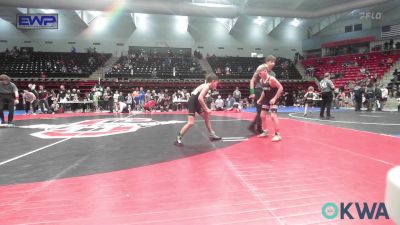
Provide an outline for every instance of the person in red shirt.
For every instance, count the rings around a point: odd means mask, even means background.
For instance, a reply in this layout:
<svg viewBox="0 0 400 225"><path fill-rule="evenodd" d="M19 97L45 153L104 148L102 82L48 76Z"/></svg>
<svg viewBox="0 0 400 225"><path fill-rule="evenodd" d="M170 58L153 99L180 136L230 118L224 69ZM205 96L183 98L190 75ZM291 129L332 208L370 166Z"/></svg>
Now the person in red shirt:
<svg viewBox="0 0 400 225"><path fill-rule="evenodd" d="M151 111L156 105L156 101L152 99L152 100L149 101L144 104L144 110L147 111Z"/></svg>

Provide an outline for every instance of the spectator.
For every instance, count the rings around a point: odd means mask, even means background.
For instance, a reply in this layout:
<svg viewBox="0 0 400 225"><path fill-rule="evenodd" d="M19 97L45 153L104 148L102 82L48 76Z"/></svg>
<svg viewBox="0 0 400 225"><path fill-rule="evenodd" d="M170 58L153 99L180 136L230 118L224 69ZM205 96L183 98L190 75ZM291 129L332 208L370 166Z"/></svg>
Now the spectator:
<svg viewBox="0 0 400 225"><path fill-rule="evenodd" d="M398 111L400 114L400 98L397 98L398 104Z"/></svg>
<svg viewBox="0 0 400 225"><path fill-rule="evenodd" d="M375 102L375 93L373 84L368 84L366 91L365 97L366 99L367 111L372 111L373 106Z"/></svg>
<svg viewBox="0 0 400 225"><path fill-rule="evenodd" d="M313 66L309 65L308 65L306 69L306 74L310 76L314 76L315 68Z"/></svg>
<svg viewBox="0 0 400 225"><path fill-rule="evenodd" d="M351 90L351 93L354 89L354 83L355 85L354 81L349 81L348 84L348 88L350 92Z"/></svg>
<svg viewBox="0 0 400 225"><path fill-rule="evenodd" d="M355 111L361 111L362 105L362 98L365 92L364 86L363 88L361 85L361 83L357 83L357 84L354 89L355 106Z"/></svg>
<svg viewBox="0 0 400 225"><path fill-rule="evenodd" d="M241 65L240 64L237 68L237 71L239 74L243 72L243 69Z"/></svg>
<svg viewBox="0 0 400 225"><path fill-rule="evenodd" d="M230 67L228 66L226 66L225 71L225 75L230 75L231 71Z"/></svg>
<svg viewBox="0 0 400 225"><path fill-rule="evenodd" d="M380 88L381 87L375 87L375 91L374 89L375 93L374 92L375 96L375 101L376 107L376 111L383 111L381 110L382 98L382 92Z"/></svg>
<svg viewBox="0 0 400 225"><path fill-rule="evenodd" d="M151 91L149 90L148 89L145 95L145 102L147 102L151 100L152 98Z"/></svg>
<svg viewBox="0 0 400 225"><path fill-rule="evenodd" d="M143 87L140 87L139 92L139 104L143 109L143 106L145 102L144 99L145 101L145 93Z"/></svg>
<svg viewBox="0 0 400 225"><path fill-rule="evenodd" d="M388 94L388 90L385 86L381 85L381 91L382 95L381 106L380 110L384 110L383 109L387 101L389 93Z"/></svg>
<svg viewBox="0 0 400 225"><path fill-rule="evenodd" d="M384 50L388 50L389 48L389 43L386 41L384 44Z"/></svg>
<svg viewBox="0 0 400 225"><path fill-rule="evenodd" d="M228 96L225 102L225 107L228 109L232 108L235 102L235 99L231 96L233 95L228 95Z"/></svg>
<svg viewBox="0 0 400 225"><path fill-rule="evenodd" d="M154 67L151 73L151 77L153 78L157 78L157 69L155 68Z"/></svg>
<svg viewBox="0 0 400 225"><path fill-rule="evenodd" d="M221 67L217 67L216 72L215 72L217 76L220 76L222 72L220 68Z"/></svg>
<svg viewBox="0 0 400 225"><path fill-rule="evenodd" d="M360 68L360 73L362 74L366 74L366 69L363 67Z"/></svg>
<svg viewBox="0 0 400 225"><path fill-rule="evenodd" d="M233 92L233 96L236 102L239 102L241 99L241 93L239 89L239 87L236 87L235 91Z"/></svg>
<svg viewBox="0 0 400 225"><path fill-rule="evenodd" d="M219 95L217 99L215 101L215 107L216 111L222 111L224 108L224 102L222 98L221 99L221 95Z"/></svg>
<svg viewBox="0 0 400 225"><path fill-rule="evenodd" d="M46 113L52 113L52 112L49 106L48 99L49 95L47 91L48 90L45 90L43 85L39 85L38 97L39 99L39 105L42 113L48 112Z"/></svg>
<svg viewBox="0 0 400 225"><path fill-rule="evenodd" d="M29 111L32 110L32 114L35 115L36 115L36 109L37 99L34 93L33 93L29 90L24 90L23 97L23 103L25 107L25 114L29 114Z"/></svg>
<svg viewBox="0 0 400 225"><path fill-rule="evenodd" d="M386 62L387 66L389 67L393 66L393 59L389 57Z"/></svg>

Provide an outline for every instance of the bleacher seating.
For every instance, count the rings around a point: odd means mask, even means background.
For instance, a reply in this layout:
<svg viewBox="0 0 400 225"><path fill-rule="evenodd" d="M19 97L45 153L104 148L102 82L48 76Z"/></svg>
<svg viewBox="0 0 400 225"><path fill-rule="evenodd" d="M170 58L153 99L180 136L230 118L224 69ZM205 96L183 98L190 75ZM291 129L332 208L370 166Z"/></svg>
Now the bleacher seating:
<svg viewBox="0 0 400 225"><path fill-rule="evenodd" d="M349 81L362 80L367 76L361 73L359 69L363 68L367 69L371 75L377 74L379 79L383 77L384 73L388 71L390 67L386 63L388 58L392 58L395 63L400 57L400 53L392 52L395 54L390 54L388 55L381 52L370 52L372 53L358 54L344 55L331 57L317 58L307 59L302 61L304 67L311 66L315 69L314 76L319 79L321 79L324 73L329 72L335 74L339 73L343 76L332 80L337 87L345 86ZM342 66L346 62L350 64L350 65L346 67ZM329 60L333 60L334 64L329 64ZM355 60L358 64L356 67L354 64ZM320 63L317 61L320 60Z"/></svg>
<svg viewBox="0 0 400 225"><path fill-rule="evenodd" d="M263 63L264 63L264 58L244 57L208 57L207 59L211 66L214 72L216 72L218 68L221 70L221 74L219 74L221 79L250 79L257 67ZM300 74L291 60L277 56L277 60L273 69L278 79L300 79L302 78ZM228 66L230 69L230 74L228 75L226 74L225 69Z"/></svg>
<svg viewBox="0 0 400 225"><path fill-rule="evenodd" d="M79 78L89 77L99 66L103 65L106 60L111 57L111 54L75 53L45 52L34 52L32 53L26 54L22 57L14 57L7 55L4 53L0 53L0 72L8 75L12 77L35 77L39 78L42 72L49 78L62 77L81 77ZM89 64L89 58L93 62Z"/></svg>
<svg viewBox="0 0 400 225"><path fill-rule="evenodd" d="M106 78L129 78L152 79L158 78L159 79L170 79L174 78L181 79L203 79L205 76L205 71L202 70L199 64L197 64L191 56L151 56L141 57L137 56L133 57L122 56L113 66L106 74ZM157 69L155 73L153 73L153 69ZM173 73L175 67L175 78Z"/></svg>

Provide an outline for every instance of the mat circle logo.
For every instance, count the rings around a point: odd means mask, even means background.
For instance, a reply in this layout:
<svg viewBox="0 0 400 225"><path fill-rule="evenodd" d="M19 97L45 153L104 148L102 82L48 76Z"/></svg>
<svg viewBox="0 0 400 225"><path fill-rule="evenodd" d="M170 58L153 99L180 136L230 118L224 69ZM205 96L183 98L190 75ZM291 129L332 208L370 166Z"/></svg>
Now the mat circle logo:
<svg viewBox="0 0 400 225"><path fill-rule="evenodd" d="M23 128L44 129L44 131L37 132L30 135L43 139L66 138L91 138L107 136L126 133L134 132L141 128L151 127L161 125L181 123L184 123L184 121L177 121L173 120L167 121L156 121L149 118L111 118L107 119L103 119L87 120L69 124L65 124L57 125L46 124L32 125L23 127Z"/></svg>
<svg viewBox="0 0 400 225"><path fill-rule="evenodd" d="M322 208L322 215L327 219L333 219L337 217L339 212L337 205L331 202L330 203L326 203Z"/></svg>

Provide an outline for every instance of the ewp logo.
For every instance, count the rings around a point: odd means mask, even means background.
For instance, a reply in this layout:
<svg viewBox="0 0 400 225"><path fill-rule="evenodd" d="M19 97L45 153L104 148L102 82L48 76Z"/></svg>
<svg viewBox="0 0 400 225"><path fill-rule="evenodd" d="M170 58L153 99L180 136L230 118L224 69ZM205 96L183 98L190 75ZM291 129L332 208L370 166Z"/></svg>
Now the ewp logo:
<svg viewBox="0 0 400 225"><path fill-rule="evenodd" d="M334 203L330 202L325 204L322 208L322 215L327 219L331 220L336 218L340 215L340 219L348 219L353 220L355 219L354 215L358 215L358 219L362 220L367 219L369 220L390 219L387 212L386 207L384 203L373 203L371 208L366 202L361 204L356 202L356 203L351 202L349 203L340 203L340 208ZM353 203L356 210L356 214L352 210Z"/></svg>
<svg viewBox="0 0 400 225"><path fill-rule="evenodd" d="M22 15L17 15L17 28L22 29L58 29L58 14L26 14Z"/></svg>

